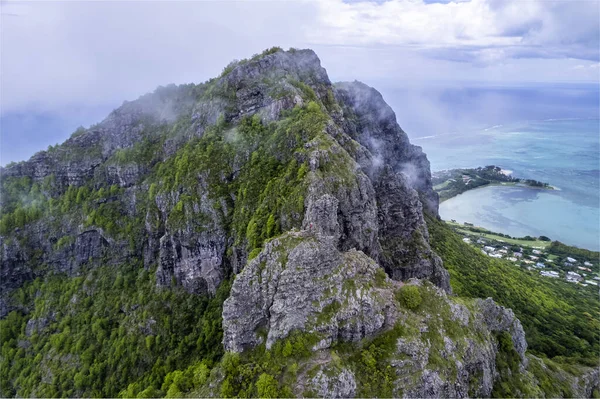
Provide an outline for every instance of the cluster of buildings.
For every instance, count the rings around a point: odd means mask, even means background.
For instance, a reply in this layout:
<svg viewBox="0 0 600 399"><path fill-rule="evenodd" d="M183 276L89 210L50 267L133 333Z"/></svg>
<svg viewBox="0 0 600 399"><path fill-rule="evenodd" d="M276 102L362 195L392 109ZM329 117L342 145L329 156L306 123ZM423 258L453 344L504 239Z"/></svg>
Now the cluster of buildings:
<svg viewBox="0 0 600 399"><path fill-rule="evenodd" d="M583 286L593 285L597 287L600 281L600 277L596 276L591 279L584 279L584 277L580 274L575 272L569 271L566 275L566 281L575 283L579 283Z"/></svg>
<svg viewBox="0 0 600 399"><path fill-rule="evenodd" d="M479 247L484 254L492 258L505 259L519 266L532 270L539 269L541 276L549 278L561 278L562 275L566 281L580 285L585 287L591 285L596 286L600 286L600 275L593 272L594 265L589 261L581 262L570 256L563 259L562 266L558 261L562 260L556 256L545 253L542 248L516 247L512 245L508 246L501 242L479 238L465 236L462 240L466 243ZM566 268L572 270L564 270Z"/></svg>

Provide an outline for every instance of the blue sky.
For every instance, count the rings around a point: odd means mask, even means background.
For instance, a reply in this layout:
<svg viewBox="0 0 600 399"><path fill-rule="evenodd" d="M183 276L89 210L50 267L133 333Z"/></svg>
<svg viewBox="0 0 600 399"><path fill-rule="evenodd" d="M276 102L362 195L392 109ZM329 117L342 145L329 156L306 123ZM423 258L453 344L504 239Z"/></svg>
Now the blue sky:
<svg viewBox="0 0 600 399"><path fill-rule="evenodd" d="M63 141L80 125L87 126L98 121L125 100L132 100L162 84L200 82L219 74L232 59L244 58L274 45L315 49L332 80L363 80L384 92L399 88L410 96L417 92L423 109L430 113L438 111L436 98L443 98L442 91L481 86L507 87L540 85L553 86L564 83L598 85L600 71L599 1L507 0L435 1L407 0L376 1L308 0L302 1L65 2L1 2L0 164L21 160L50 145Z"/></svg>

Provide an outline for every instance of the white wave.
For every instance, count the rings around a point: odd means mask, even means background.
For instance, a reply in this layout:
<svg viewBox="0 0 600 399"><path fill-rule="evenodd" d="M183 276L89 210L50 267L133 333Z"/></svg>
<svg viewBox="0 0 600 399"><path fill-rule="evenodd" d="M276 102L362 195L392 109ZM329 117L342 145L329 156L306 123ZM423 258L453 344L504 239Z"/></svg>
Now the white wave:
<svg viewBox="0 0 600 399"><path fill-rule="evenodd" d="M439 136L437 135L430 135L432 136L427 136L412 138L411 140L413 141L429 139L434 138Z"/></svg>
<svg viewBox="0 0 600 399"><path fill-rule="evenodd" d="M483 129L483 131L486 131L499 128L503 126L504 125L496 125Z"/></svg>

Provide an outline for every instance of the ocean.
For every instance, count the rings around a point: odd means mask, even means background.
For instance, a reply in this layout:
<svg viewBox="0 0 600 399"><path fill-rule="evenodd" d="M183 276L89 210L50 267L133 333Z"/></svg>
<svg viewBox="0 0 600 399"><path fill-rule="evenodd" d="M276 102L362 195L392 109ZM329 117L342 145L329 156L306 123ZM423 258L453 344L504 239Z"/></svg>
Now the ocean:
<svg viewBox="0 0 600 399"><path fill-rule="evenodd" d="M535 179L555 186L558 190L543 190L528 188L491 186L469 191L440 204L440 214L443 219L470 223L513 236L537 236L544 235L567 244L600 251L600 122L598 118L600 106L600 90L598 85L533 85L525 87L489 87L445 88L441 87L392 89L382 91L384 97L396 112L398 121L414 144L421 146L430 160L432 171L447 169L496 165L513 172L514 177Z"/></svg>
<svg viewBox="0 0 600 399"><path fill-rule="evenodd" d="M600 143L600 121L596 119L583 120L579 119L558 120L551 119L512 124L507 126L494 126L461 134L450 134L412 140L423 147L431 163L432 170L493 165L512 171L514 176L547 182L558 189L544 190L530 188L493 186L472 190L443 202L440 206L440 215L444 220L454 219L460 222L467 222L513 236L537 236L544 235L571 245L594 250L600 250L600 174L599 165Z"/></svg>

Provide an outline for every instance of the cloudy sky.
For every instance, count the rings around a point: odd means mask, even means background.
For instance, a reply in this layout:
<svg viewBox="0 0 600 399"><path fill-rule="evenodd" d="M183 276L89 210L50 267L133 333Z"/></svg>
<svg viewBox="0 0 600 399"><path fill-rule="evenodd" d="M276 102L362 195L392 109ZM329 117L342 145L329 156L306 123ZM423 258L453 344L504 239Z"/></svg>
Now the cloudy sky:
<svg viewBox="0 0 600 399"><path fill-rule="evenodd" d="M420 87L516 87L533 85L598 84L600 71L600 1L506 0L437 1L407 0L369 1L318 0L309 1L290 1L64 2L1 2L0 41L1 164L24 159L49 145L65 140L76 127L97 122L125 100L132 100L162 84L201 82L219 74L232 59L246 58L271 46L311 48L316 51L332 80L362 80L385 92L395 88ZM434 103L422 105L429 112L437 111Z"/></svg>

